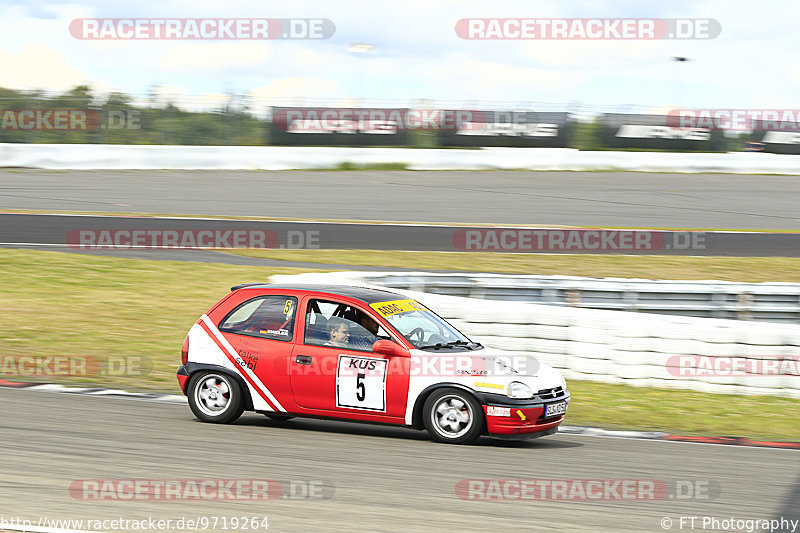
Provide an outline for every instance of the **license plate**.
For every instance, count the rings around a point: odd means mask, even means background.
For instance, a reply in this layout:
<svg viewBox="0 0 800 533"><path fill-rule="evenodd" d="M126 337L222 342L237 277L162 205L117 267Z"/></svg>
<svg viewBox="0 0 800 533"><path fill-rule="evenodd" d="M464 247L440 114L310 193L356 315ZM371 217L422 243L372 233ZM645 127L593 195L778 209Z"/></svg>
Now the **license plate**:
<svg viewBox="0 0 800 533"><path fill-rule="evenodd" d="M567 407L567 402L558 402L560 403L551 404L547 405L545 411L545 417L549 417L562 415L566 413Z"/></svg>

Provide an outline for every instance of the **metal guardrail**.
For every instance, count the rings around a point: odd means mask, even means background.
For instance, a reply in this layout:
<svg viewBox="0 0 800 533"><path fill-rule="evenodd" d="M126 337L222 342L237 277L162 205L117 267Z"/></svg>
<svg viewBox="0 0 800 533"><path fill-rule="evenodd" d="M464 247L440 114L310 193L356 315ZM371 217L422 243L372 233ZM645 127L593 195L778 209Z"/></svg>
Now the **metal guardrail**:
<svg viewBox="0 0 800 533"><path fill-rule="evenodd" d="M714 281L661 281L637 279L586 278L558 276L431 274L430 273L369 275L365 281L390 288L406 289L445 295L497 300L523 301L550 305L712 318L767 321L789 323L800 323L800 284L788 283L738 283Z"/></svg>

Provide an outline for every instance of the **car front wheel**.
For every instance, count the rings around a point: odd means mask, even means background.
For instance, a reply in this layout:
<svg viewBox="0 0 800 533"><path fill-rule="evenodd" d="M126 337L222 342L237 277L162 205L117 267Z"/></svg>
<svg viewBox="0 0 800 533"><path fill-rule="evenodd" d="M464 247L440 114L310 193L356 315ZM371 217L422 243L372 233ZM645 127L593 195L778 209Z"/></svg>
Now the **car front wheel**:
<svg viewBox="0 0 800 533"><path fill-rule="evenodd" d="M191 410L200 421L215 423L231 423L240 417L244 410L244 403L241 389L236 381L228 375L220 372L204 371L196 374L192 377L187 388L188 392L187 396Z"/></svg>
<svg viewBox="0 0 800 533"><path fill-rule="evenodd" d="M453 388L445 388L433 392L427 399L423 407L424 425L433 439L438 442L456 444L468 444L477 439L483 433L484 421L483 409L473 396L463 391Z"/></svg>

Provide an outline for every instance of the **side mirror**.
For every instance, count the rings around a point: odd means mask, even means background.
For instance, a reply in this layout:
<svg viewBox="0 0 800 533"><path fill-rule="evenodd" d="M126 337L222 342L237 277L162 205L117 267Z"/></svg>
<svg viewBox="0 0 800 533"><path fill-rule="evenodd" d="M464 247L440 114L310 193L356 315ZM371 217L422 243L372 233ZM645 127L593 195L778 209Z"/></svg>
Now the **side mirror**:
<svg viewBox="0 0 800 533"><path fill-rule="evenodd" d="M372 345L372 351L377 354L389 356L406 357L410 357L410 353L409 350L393 341L384 339L379 339Z"/></svg>

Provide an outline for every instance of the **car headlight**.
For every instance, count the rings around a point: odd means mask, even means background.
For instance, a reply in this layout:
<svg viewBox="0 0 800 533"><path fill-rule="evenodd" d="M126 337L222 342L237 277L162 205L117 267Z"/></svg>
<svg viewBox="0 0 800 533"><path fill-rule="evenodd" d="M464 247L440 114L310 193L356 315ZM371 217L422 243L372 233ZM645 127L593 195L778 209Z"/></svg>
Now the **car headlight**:
<svg viewBox="0 0 800 533"><path fill-rule="evenodd" d="M509 384L507 390L507 395L511 398L522 399L533 398L533 392L530 387L521 382L515 381Z"/></svg>

